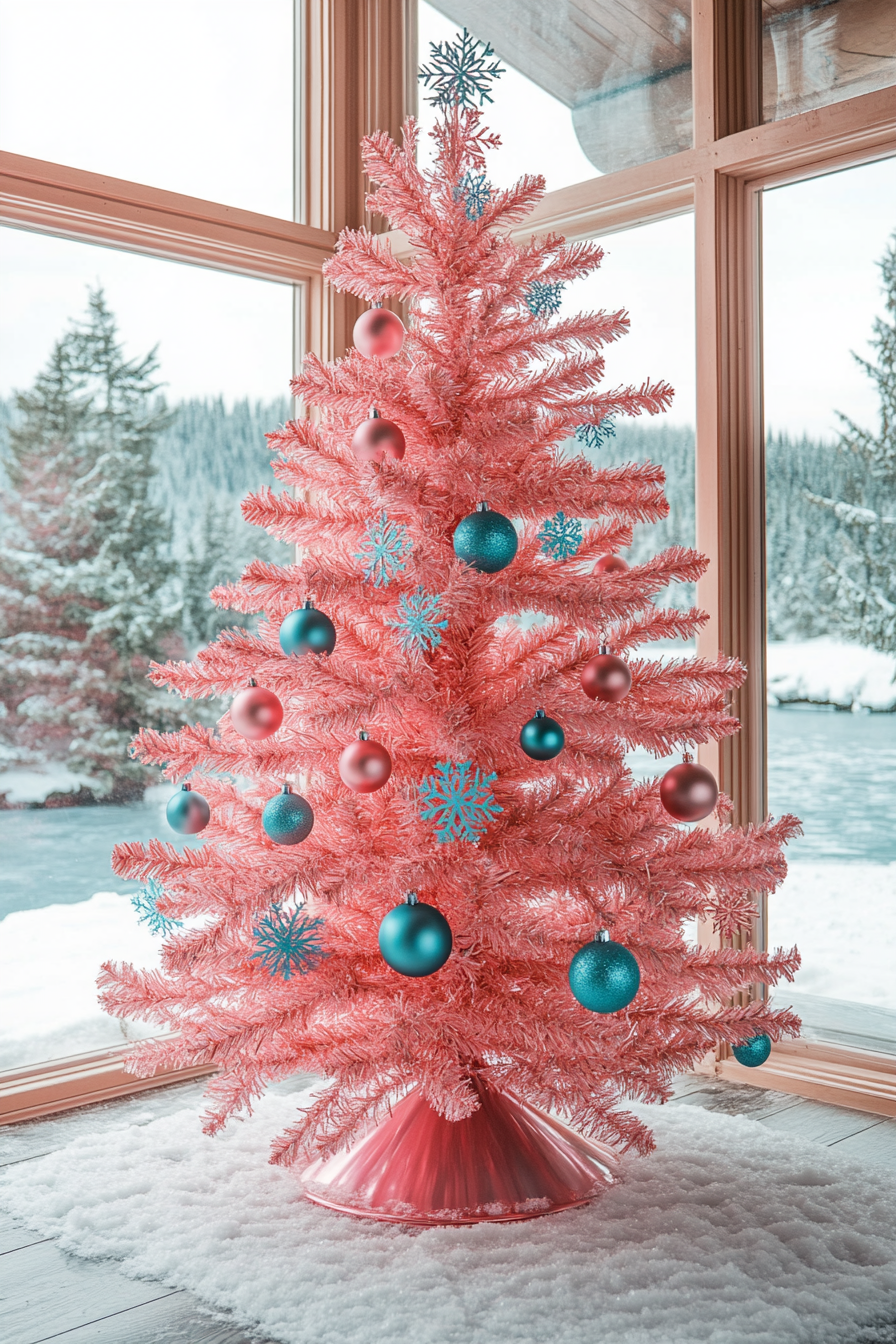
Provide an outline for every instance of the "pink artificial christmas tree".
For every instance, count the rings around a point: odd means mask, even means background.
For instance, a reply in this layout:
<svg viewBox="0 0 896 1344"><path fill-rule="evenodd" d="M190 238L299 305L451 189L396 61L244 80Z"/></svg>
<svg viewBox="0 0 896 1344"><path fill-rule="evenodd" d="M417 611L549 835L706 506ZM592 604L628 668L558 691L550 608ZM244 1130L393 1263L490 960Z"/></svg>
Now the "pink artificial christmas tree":
<svg viewBox="0 0 896 1344"><path fill-rule="evenodd" d="M683 931L696 918L711 921L724 943L753 925L756 893L773 891L786 873L781 845L798 829L793 818L737 829L706 771L686 765L667 783L634 781L625 754L638 745L660 756L737 731L724 699L745 675L734 659L654 661L637 652L652 641L692 637L706 617L653 605L669 583L696 580L707 561L678 546L639 566L595 564L630 544L633 525L664 517L663 470L648 463L602 470L560 449L578 427L665 409L673 394L665 382L600 391L604 347L628 330L624 311L555 318L560 288L600 266L601 248L548 235L517 246L506 232L542 198L543 179L529 176L505 192L486 184L484 151L498 144L469 104L483 89L484 52L465 35L459 47L436 51L437 153L431 172L417 167L415 122L410 119L401 149L382 133L363 141L364 168L378 186L368 204L409 237L415 259L400 264L382 237L347 229L326 272L329 283L376 303L390 295L409 303L410 329L379 307L359 319L355 350L331 365L309 355L293 391L320 412L269 435L284 493L265 490L244 502L245 517L300 549L294 566L251 563L240 582L212 595L222 607L264 615L257 635L229 630L190 662L154 668L153 679L187 697L240 696L216 728L140 733L135 752L193 788L172 799L172 820L183 830L203 829L204 845L181 853L162 840L116 847L116 872L149 881L159 920L198 921L167 933L160 972L106 964L100 980L106 1010L155 1022L178 1034L136 1046L128 1066L136 1073L213 1062L208 1132L276 1080L307 1070L330 1081L274 1145L273 1162L309 1163L321 1202L410 1221L531 1216L586 1199L607 1176L599 1141L648 1152L650 1129L619 1101L667 1099L671 1080L724 1041L759 1063L771 1041L797 1032L797 1018L760 1002L726 1007L739 989L794 976L798 953L694 947ZM714 828L685 829L673 818L705 816L716 803ZM516 618L535 611L544 619L530 630ZM582 1139L542 1112L566 1116Z"/></svg>

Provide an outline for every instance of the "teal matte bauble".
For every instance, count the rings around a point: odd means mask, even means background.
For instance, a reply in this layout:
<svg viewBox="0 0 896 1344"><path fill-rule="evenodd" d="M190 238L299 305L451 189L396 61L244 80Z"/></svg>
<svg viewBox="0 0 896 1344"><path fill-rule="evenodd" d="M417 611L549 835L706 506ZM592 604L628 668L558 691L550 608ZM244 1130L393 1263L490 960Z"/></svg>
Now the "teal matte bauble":
<svg viewBox="0 0 896 1344"><path fill-rule="evenodd" d="M627 948L610 940L606 930L600 930L595 940L582 947L573 957L568 974L570 987L576 1000L590 1011L604 1014L616 1012L624 1008L636 997L640 984L640 971L636 959Z"/></svg>
<svg viewBox="0 0 896 1344"><path fill-rule="evenodd" d="M515 557L518 545L517 533L512 521L503 515L489 509L487 503L483 502L477 505L477 510L463 519L455 530L453 538L454 549L459 559L481 572L494 573L506 568Z"/></svg>
<svg viewBox="0 0 896 1344"><path fill-rule="evenodd" d="M167 820L172 829L180 834L191 835L201 832L207 825L210 819L210 807L204 796L193 791L188 783L184 783L179 791L172 796L166 807Z"/></svg>
<svg viewBox="0 0 896 1344"><path fill-rule="evenodd" d="M520 734L520 745L525 754L534 760L543 761L553 759L562 751L565 741L564 731L558 722L546 716L544 709L539 708L536 712L535 716L524 725Z"/></svg>
<svg viewBox="0 0 896 1344"><path fill-rule="evenodd" d="M262 814L262 823L264 831L276 845L295 845L305 840L313 828L314 816L311 806L302 796L291 792L288 785L284 784L282 791L267 801Z"/></svg>
<svg viewBox="0 0 896 1344"><path fill-rule="evenodd" d="M336 632L332 622L326 614L315 608L311 602L307 601L302 608L293 611L285 617L280 627L279 640L283 652L288 655L294 654L302 656L308 653L331 654L336 644Z"/></svg>
<svg viewBox="0 0 896 1344"><path fill-rule="evenodd" d="M760 1034L732 1047L732 1052L736 1060L746 1067L758 1067L765 1063L770 1056L772 1041L766 1034Z"/></svg>
<svg viewBox="0 0 896 1344"><path fill-rule="evenodd" d="M405 976L418 978L433 974L445 964L452 950L452 934L447 919L434 907L418 901L415 893L410 893L405 902L389 911L382 921L379 930L379 946L384 959L390 967Z"/></svg>

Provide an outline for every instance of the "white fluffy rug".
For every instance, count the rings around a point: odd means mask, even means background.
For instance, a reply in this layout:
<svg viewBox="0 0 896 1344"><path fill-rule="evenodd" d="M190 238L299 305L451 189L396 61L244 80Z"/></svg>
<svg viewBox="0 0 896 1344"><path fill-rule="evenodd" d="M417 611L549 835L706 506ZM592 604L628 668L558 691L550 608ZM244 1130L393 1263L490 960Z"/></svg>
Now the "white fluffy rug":
<svg viewBox="0 0 896 1344"><path fill-rule="evenodd" d="M194 1111L76 1141L57 1153L8 1168L0 1186L1 1205L76 1255L118 1259L124 1273L190 1289L212 1307L228 1308L241 1323L288 1344L648 1344L851 1344L895 1338L887 1324L896 1321L896 1173L847 1161L827 1149L775 1133L748 1119L715 1115L687 1106L650 1109L659 1151L647 1159L626 1159L623 1182L591 1207L524 1223L417 1231L342 1217L302 1201L293 1176L266 1163L269 1139L294 1115L296 1097L270 1096L260 1104L252 1120L236 1121L218 1139L203 1138Z"/></svg>

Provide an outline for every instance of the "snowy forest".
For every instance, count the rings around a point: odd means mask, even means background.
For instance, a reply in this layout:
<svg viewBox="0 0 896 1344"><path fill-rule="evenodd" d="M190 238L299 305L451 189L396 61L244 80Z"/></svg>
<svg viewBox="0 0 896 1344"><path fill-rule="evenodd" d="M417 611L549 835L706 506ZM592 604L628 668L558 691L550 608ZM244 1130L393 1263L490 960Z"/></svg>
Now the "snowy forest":
<svg viewBox="0 0 896 1344"><path fill-rule="evenodd" d="M265 435L292 415L291 401L225 403L221 397L167 404L159 381L157 352L126 360L114 317L100 289L90 294L87 315L62 333L32 387L0 403L0 772L55 763L88 781L69 802L121 802L141 796L149 776L128 754L129 742L141 725L167 730L202 713L212 722L223 710L213 702L185 704L153 688L144 675L151 659L191 656L223 628L249 619L213 606L209 590L236 577L253 556L288 563L289 549L243 521L239 501L271 478ZM830 443L770 434L766 446L766 488L769 640L803 640L826 635L896 656L896 575L891 558L896 511L896 241L881 261L887 315L874 322L874 362L859 361L879 392L880 428L865 431L841 416L842 434ZM637 528L628 560L639 562L671 545L694 545L694 429L624 420L596 435L602 446L566 445L608 465L647 458L665 467L670 515L656 526ZM692 604L695 594L685 585L664 599L682 607Z"/></svg>

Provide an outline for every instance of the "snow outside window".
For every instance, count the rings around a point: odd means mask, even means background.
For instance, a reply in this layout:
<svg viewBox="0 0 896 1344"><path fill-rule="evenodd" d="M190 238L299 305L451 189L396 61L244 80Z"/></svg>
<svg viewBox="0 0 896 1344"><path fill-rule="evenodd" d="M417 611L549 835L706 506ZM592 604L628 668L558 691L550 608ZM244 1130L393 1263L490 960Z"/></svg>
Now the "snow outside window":
<svg viewBox="0 0 896 1344"><path fill-rule="evenodd" d="M896 386L896 162L892 159L765 192L763 200L764 403L766 429L769 803L772 813L793 812L803 819L804 835L790 845L788 878L769 904L769 946L799 944L804 961L793 986L776 989L776 1006L792 1002L803 1019L803 1037L896 1054L896 826L896 582L892 559L896 526L896 444L893 413Z"/></svg>
<svg viewBox="0 0 896 1344"><path fill-rule="evenodd" d="M121 1043L152 1028L106 1018L97 1007L95 981L101 960L112 958L152 967L158 956L153 890L113 877L109 855L114 842L158 837L184 845L166 825L163 806L174 788L127 759L127 742L141 723L214 722L224 708L155 692L144 676L149 660L191 655L223 626L249 620L211 605L207 594L216 584L233 579L251 556L288 559L289 549L242 521L238 501L251 489L273 481L264 434L291 415L293 288L12 229L0 229L0 851L0 1070Z"/></svg>

